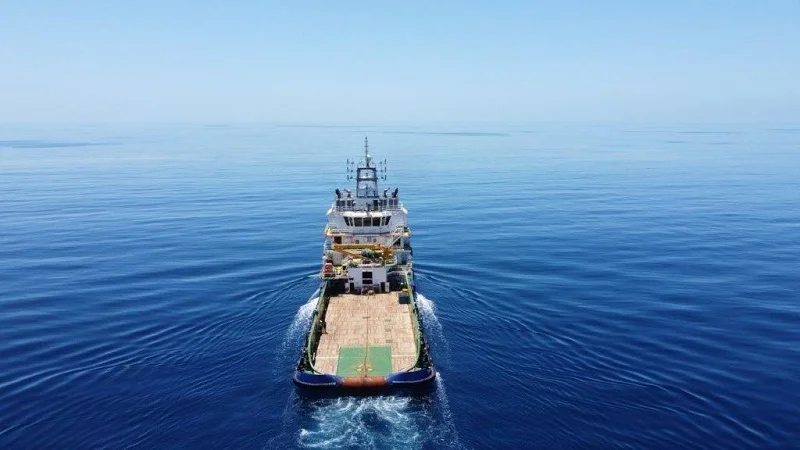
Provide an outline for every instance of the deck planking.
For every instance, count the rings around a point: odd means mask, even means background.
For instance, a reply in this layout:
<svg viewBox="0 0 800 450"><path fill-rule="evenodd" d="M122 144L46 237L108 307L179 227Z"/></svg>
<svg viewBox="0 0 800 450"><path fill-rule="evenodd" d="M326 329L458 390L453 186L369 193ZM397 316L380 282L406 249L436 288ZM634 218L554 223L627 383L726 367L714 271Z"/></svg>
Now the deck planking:
<svg viewBox="0 0 800 450"><path fill-rule="evenodd" d="M325 373L336 373L340 349L344 347L365 346L391 346L393 372L409 369L415 364L417 358L413 327L409 304L400 304L398 292L362 295L342 294L330 298L325 318L327 333L321 336L316 354L315 369Z"/></svg>

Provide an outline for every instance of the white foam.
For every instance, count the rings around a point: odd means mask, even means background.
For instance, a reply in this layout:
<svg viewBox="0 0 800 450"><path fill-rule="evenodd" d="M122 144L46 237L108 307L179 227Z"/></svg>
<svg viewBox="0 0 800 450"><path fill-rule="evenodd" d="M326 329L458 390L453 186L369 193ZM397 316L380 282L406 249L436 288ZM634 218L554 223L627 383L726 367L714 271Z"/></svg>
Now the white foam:
<svg viewBox="0 0 800 450"><path fill-rule="evenodd" d="M434 302L420 293L416 293L416 301L422 318L426 336L432 349L432 353L435 357L434 364L439 357L449 362L449 345L444 335L443 328L436 314L436 306Z"/></svg>
<svg viewBox="0 0 800 450"><path fill-rule="evenodd" d="M443 378L439 372L436 379L436 393L439 409L444 423L452 439L451 445L456 448L460 448L462 447L459 440L451 410L449 404Z"/></svg>
<svg viewBox="0 0 800 450"><path fill-rule="evenodd" d="M409 410L410 398L386 396L376 397L349 397L321 400L312 406L311 423L300 431L298 444L305 448L405 448L409 449L422 448L422 437L415 422L413 412Z"/></svg>
<svg viewBox="0 0 800 450"><path fill-rule="evenodd" d="M318 288L305 304L301 305L286 333L283 344L284 353L288 350L293 350L298 341L302 340L310 325L310 320L316 307L319 296L319 290Z"/></svg>

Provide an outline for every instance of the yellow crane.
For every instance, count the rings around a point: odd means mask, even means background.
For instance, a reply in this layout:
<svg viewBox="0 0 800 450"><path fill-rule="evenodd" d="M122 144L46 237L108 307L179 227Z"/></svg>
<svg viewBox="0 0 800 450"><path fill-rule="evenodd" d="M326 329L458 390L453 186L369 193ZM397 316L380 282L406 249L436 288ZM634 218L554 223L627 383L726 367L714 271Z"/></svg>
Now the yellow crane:
<svg viewBox="0 0 800 450"><path fill-rule="evenodd" d="M360 251L363 250L368 249L382 254L383 259L387 260L391 258L393 253L390 248L378 243L359 243L355 244L333 244L332 249L335 251L349 255L353 257L358 258L362 256Z"/></svg>

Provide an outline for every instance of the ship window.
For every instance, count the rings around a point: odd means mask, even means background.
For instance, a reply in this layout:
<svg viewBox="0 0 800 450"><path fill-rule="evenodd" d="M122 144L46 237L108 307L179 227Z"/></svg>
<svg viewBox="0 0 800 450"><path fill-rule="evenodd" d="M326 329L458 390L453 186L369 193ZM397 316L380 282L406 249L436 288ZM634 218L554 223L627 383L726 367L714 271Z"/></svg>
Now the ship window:
<svg viewBox="0 0 800 450"><path fill-rule="evenodd" d="M349 217L344 217L344 221L347 226L351 226L351 221Z"/></svg>
<svg viewBox="0 0 800 450"><path fill-rule="evenodd" d="M354 226L360 227L361 225L362 227L362 218L360 217L355 217L354 220Z"/></svg>
<svg viewBox="0 0 800 450"><path fill-rule="evenodd" d="M383 218L377 217L373 217L372 220L372 226L376 226L376 227L381 225L381 219Z"/></svg>

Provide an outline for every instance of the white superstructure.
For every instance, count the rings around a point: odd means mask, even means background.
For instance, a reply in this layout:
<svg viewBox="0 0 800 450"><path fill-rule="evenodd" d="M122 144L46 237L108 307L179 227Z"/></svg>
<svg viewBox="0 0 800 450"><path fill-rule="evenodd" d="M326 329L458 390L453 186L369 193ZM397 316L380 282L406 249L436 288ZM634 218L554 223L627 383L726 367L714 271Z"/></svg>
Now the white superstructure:
<svg viewBox="0 0 800 450"><path fill-rule="evenodd" d="M356 180L355 193L349 189L335 189L335 199L327 213L327 225L324 232L325 239L322 274L323 278L343 281L346 292L388 292L392 286L396 289L403 284L406 276L411 277L412 254L407 217L408 213L399 200L398 189L379 188L379 179L386 180L386 160L376 164L369 152L368 142L365 137L364 158L355 168L355 163L347 162L348 178Z"/></svg>

